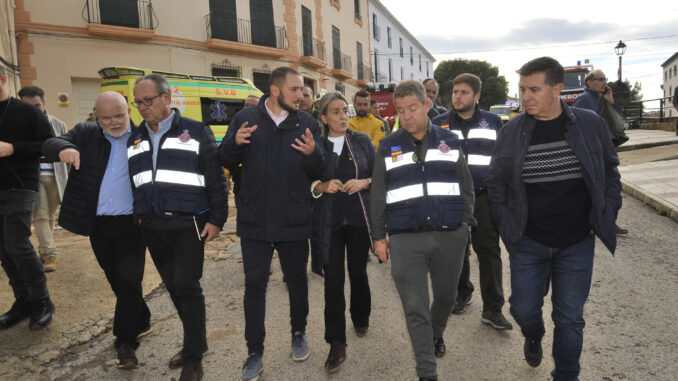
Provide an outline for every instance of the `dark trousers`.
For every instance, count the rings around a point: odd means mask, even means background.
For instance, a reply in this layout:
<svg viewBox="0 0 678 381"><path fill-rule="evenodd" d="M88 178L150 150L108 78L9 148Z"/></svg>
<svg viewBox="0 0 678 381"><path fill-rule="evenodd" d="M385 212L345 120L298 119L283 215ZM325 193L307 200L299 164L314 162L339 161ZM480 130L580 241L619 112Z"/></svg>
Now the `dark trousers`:
<svg viewBox="0 0 678 381"><path fill-rule="evenodd" d="M204 258L204 240L200 239L191 221L190 225L180 230L172 229L163 230L156 227L143 227L143 234L154 263L168 291L174 305L182 322L184 334L182 353L184 361L200 361L207 347L206 336L206 324L205 301L199 279L202 277ZM199 224L201 230L204 224Z"/></svg>
<svg viewBox="0 0 678 381"><path fill-rule="evenodd" d="M346 225L332 232L329 257L329 263L324 266L325 280L325 308L324 312L325 322L325 339L329 344L334 340L346 343L345 295L344 290L345 272L344 263L347 263L349 278L351 287L350 300L350 313L354 327L368 327L371 308L371 297L366 268L368 254L370 246L370 238L366 227L359 228Z"/></svg>
<svg viewBox="0 0 678 381"><path fill-rule="evenodd" d="M244 309L245 315L245 336L249 353L263 354L265 335L265 312L266 290L270 272L273 250L277 249L283 274L287 282L290 309L291 333L305 331L309 309L308 300L308 289L306 269L307 259L309 249L307 240L273 243L242 238L241 244L245 277Z"/></svg>
<svg viewBox="0 0 678 381"><path fill-rule="evenodd" d="M579 242L566 248L558 249L545 246L524 236L517 243L515 250L510 252L511 283L510 312L521 328L523 335L527 338L540 340L546 334L542 314L543 301L551 285L552 315L554 324L553 343L553 355L555 367L552 373L554 381L577 381L580 370L579 361L583 345L583 331L585 323L583 316L584 306L590 292L594 258L595 236L591 234Z"/></svg>
<svg viewBox="0 0 678 381"><path fill-rule="evenodd" d="M0 261L8 278L16 300L38 301L49 297L44 270L40 261L30 241L32 215L35 203L37 192L23 189L0 190Z"/></svg>
<svg viewBox="0 0 678 381"><path fill-rule="evenodd" d="M478 257L479 265L479 276L484 312L501 311L505 301L502 282L502 263L498 229L492 222L490 213L489 198L487 192L476 192L474 215L477 221L477 226L472 228L470 243L466 247L466 252L458 286L458 298L466 297L474 291L474 287L470 279L470 271L469 258L471 244Z"/></svg>
<svg viewBox="0 0 678 381"><path fill-rule="evenodd" d="M141 282L143 278L145 263L145 246L140 228L135 225L131 215L119 216L97 216L90 237L90 242L96 258L116 296L116 300L113 329L113 333L116 338L116 347L123 343L127 343L136 347L138 344L136 338L139 333L150 324L150 311L143 297Z"/></svg>

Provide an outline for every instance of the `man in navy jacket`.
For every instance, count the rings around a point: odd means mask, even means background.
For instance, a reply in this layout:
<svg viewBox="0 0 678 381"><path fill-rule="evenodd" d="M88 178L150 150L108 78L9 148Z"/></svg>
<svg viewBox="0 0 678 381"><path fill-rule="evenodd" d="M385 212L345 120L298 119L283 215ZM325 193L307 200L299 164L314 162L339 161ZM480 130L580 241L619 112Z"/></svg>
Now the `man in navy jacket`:
<svg viewBox="0 0 678 381"><path fill-rule="evenodd" d="M499 330L512 330L512 325L503 315L504 296L502 282L502 264L498 230L492 221L487 191L486 180L492 152L498 131L502 126L502 121L496 114L480 109L478 105L483 81L478 76L469 73L463 73L453 79L452 104L454 110L435 117L431 122L447 129L459 136L460 144L473 178L475 197L474 215L478 225L472 229L471 243L479 261L479 277L483 307L481 321ZM474 287L470 280L469 245L467 245L464 263L459 281L456 303L452 311L453 314L462 314L471 301Z"/></svg>
<svg viewBox="0 0 678 381"><path fill-rule="evenodd" d="M282 66L272 72L270 78L270 95L262 97L258 106L243 109L234 117L219 149L220 158L225 167L231 168L241 165L240 189L236 196L237 218L237 233L241 239L245 277L244 309L245 313L245 335L249 355L243 367L242 380L256 379L263 369L265 297L273 251L277 249L284 276L288 285L291 321L292 355L294 361L305 361L310 353L305 333L308 311L308 289L306 271L308 252L308 240L311 234L311 182L321 176L326 155L313 138L319 134L318 124L309 113L298 111L303 98L303 79L295 70Z"/></svg>
<svg viewBox="0 0 678 381"><path fill-rule="evenodd" d="M50 160L74 164L67 184L59 214L59 224L71 232L89 237L94 254L116 296L116 303L113 326L113 332L118 353L118 368L133 369L139 365L134 351L138 346L138 336L150 332L150 311L143 297L141 284L145 265L145 246L140 229L133 219L133 198L127 163L127 141L134 127L129 118L129 108L122 94L110 91L102 93L97 99L95 112L98 122L81 123L62 136L48 139L43 145L43 154Z"/></svg>
<svg viewBox="0 0 678 381"><path fill-rule="evenodd" d="M525 112L511 120L500 130L490 164L488 184L493 213L503 240L510 254L511 280L510 311L525 337L524 354L528 365L535 367L540 364L543 356L541 341L545 333L542 312L543 298L551 285L552 291L554 331L553 354L555 365L552 375L555 380L576 380L580 371L579 359L582 350L584 321L583 310L591 285L596 234L613 254L616 246L615 219L621 204L621 189L617 155L604 120L591 111L569 107L558 98L563 86L564 68L550 56L532 60L521 67L519 87Z"/></svg>

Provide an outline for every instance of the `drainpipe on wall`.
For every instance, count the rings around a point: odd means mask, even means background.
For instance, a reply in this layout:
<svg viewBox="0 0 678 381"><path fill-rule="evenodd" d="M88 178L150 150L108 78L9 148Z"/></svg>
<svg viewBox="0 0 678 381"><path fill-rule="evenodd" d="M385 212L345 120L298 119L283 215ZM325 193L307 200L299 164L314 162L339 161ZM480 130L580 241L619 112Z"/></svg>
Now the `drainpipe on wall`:
<svg viewBox="0 0 678 381"><path fill-rule="evenodd" d="M16 37L14 19L14 13L15 5L14 0L10 0L6 2L5 1L8 26L10 46L10 59L11 63L17 67L19 67ZM20 75L15 72L13 76L14 87L16 92L21 88Z"/></svg>

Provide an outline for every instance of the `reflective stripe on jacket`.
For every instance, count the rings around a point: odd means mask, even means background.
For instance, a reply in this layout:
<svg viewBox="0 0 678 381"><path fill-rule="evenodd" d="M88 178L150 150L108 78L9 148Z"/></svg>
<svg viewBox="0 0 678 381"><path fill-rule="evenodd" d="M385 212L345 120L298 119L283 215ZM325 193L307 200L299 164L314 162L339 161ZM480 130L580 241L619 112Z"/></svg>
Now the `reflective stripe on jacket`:
<svg viewBox="0 0 678 381"><path fill-rule="evenodd" d="M379 159L384 161L386 169L386 228L389 234L396 234L400 232L415 232L429 230L455 230L461 225L464 208L464 201L461 195L459 182L456 170L456 162L459 158L460 151L459 142L456 136L438 126L432 126L429 136L424 161L416 157L414 145L406 131L399 131L382 140L379 150Z"/></svg>

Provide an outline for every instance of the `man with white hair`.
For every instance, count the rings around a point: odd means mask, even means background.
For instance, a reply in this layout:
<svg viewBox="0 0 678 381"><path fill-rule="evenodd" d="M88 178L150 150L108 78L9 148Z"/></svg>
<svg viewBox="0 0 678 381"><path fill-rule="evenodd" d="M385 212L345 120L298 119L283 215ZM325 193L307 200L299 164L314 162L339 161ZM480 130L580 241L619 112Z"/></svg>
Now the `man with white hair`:
<svg viewBox="0 0 678 381"><path fill-rule="evenodd" d="M96 101L96 114L98 122L85 122L77 125L65 135L47 140L43 145L44 155L51 160L72 164L74 169L69 178L59 215L59 224L73 233L88 236L95 256L116 296L113 330L118 356L118 367L122 369L134 369L139 365L134 351L139 345L138 338L150 332L150 311L143 298L141 282L143 277L145 262L145 245L142 238L141 230L133 220L133 197L127 162L127 142L133 127L129 117L129 108L123 96L116 92L109 91L99 95Z"/></svg>

